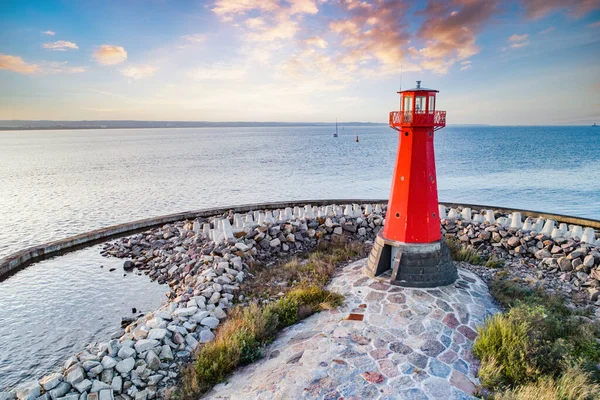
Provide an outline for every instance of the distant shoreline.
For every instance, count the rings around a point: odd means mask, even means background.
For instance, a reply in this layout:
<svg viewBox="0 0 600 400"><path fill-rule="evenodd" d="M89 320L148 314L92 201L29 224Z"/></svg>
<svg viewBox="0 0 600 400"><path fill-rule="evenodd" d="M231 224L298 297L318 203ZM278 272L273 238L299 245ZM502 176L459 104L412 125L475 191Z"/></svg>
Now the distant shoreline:
<svg viewBox="0 0 600 400"><path fill-rule="evenodd" d="M73 130L146 129L171 128L169 129L188 128L249 128L282 127L331 127L335 126L335 122L309 122L305 123L281 122L234 122L178 121L50 121L46 120L38 121L12 120L0 121L0 131L46 130ZM360 122L342 122L338 126L387 126L387 123ZM491 126L486 124L458 124L450 126L481 127Z"/></svg>

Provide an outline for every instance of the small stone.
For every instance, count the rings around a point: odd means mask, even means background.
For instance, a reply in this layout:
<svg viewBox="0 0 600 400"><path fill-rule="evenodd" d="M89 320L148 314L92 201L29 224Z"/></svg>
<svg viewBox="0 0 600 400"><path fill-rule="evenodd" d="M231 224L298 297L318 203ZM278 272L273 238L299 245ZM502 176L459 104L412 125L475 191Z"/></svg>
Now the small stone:
<svg viewBox="0 0 600 400"><path fill-rule="evenodd" d="M269 245L272 247L276 247L280 245L281 243L280 239L278 238L276 238L272 240L269 243Z"/></svg>
<svg viewBox="0 0 600 400"><path fill-rule="evenodd" d="M595 260L593 255L591 253L584 258L583 263L584 266L590 268L594 266L594 262Z"/></svg>
<svg viewBox="0 0 600 400"><path fill-rule="evenodd" d="M216 318L221 319L226 318L227 315L221 307L216 307L213 311L212 309L213 314Z"/></svg>
<svg viewBox="0 0 600 400"><path fill-rule="evenodd" d="M213 329L217 327L219 325L219 321L217 318L213 317L205 317L201 322L201 324L208 327Z"/></svg>
<svg viewBox="0 0 600 400"><path fill-rule="evenodd" d="M82 393L86 392L90 390L92 386L92 382L88 379L84 379L84 380L78 383L74 384L75 389L79 392Z"/></svg>
<svg viewBox="0 0 600 400"><path fill-rule="evenodd" d="M156 347L159 345L159 341L152 339L143 339L138 341L137 341L134 346L137 353L139 354Z"/></svg>
<svg viewBox="0 0 600 400"><path fill-rule="evenodd" d="M150 330L148 334L147 339L152 339L160 341L167 335L167 330L162 328L154 328Z"/></svg>
<svg viewBox="0 0 600 400"><path fill-rule="evenodd" d="M342 227L338 227L340 226L333 228L333 233L337 235L341 235L343 234L343 230Z"/></svg>
<svg viewBox="0 0 600 400"><path fill-rule="evenodd" d="M190 334L187 334L185 338L186 343L194 350L198 345L198 341Z"/></svg>
<svg viewBox="0 0 600 400"><path fill-rule="evenodd" d="M111 387L114 392L119 393L122 391L123 381L122 377L118 375L114 377L111 384Z"/></svg>
<svg viewBox="0 0 600 400"><path fill-rule="evenodd" d="M362 373L362 377L367 381L371 383L382 383L385 379L385 378L382 374L375 372L371 372L367 371Z"/></svg>
<svg viewBox="0 0 600 400"><path fill-rule="evenodd" d="M211 331L207 329L208 330L202 330L200 333L200 343L207 343L213 340L214 340L215 336Z"/></svg>
<svg viewBox="0 0 600 400"><path fill-rule="evenodd" d="M159 369L160 367L160 360L158 356L152 351L149 351L147 355L145 360L148 368L155 371Z"/></svg>
<svg viewBox="0 0 600 400"><path fill-rule="evenodd" d="M108 356L104 356L101 362L102 367L105 369L110 369L115 367L117 363L117 361L113 358L107 355Z"/></svg>
<svg viewBox="0 0 600 400"><path fill-rule="evenodd" d="M124 359L135 356L136 352L133 348L125 346L123 346L118 352L118 357L121 357L119 358Z"/></svg>
<svg viewBox="0 0 600 400"><path fill-rule="evenodd" d="M118 362L115 367L116 370L122 374L126 374L130 372L134 368L135 364L135 359L132 357L130 357Z"/></svg>
<svg viewBox="0 0 600 400"><path fill-rule="evenodd" d="M49 391L50 397L53 400L64 396L71 390L71 386L69 383L65 382L61 382L60 384L53 389Z"/></svg>
<svg viewBox="0 0 600 400"><path fill-rule="evenodd" d="M561 271L565 272L570 271L574 268L573 267L570 260L565 257L560 257L558 260L558 264Z"/></svg>
<svg viewBox="0 0 600 400"><path fill-rule="evenodd" d="M169 345L163 345L159 357L162 360L166 360L168 361L173 360L173 354L171 349Z"/></svg>
<svg viewBox="0 0 600 400"><path fill-rule="evenodd" d="M80 365L75 365L71 367L65 372L65 381L71 384L72 385L74 385L84 380L85 376L85 373L83 369Z"/></svg>
<svg viewBox="0 0 600 400"><path fill-rule="evenodd" d="M92 382L92 386L90 392L94 393L97 392L102 391L100 390L110 389L110 385L109 385L106 383L99 380L93 380Z"/></svg>
<svg viewBox="0 0 600 400"><path fill-rule="evenodd" d="M53 389L58 386L63 379L62 375L58 373L54 373L54 374L49 375L42 378L39 382L39 384L45 389L43 390L49 391Z"/></svg>
<svg viewBox="0 0 600 400"><path fill-rule="evenodd" d="M110 389L105 389L100 391L99 394L99 400L114 400L113 391L113 390L109 388Z"/></svg>

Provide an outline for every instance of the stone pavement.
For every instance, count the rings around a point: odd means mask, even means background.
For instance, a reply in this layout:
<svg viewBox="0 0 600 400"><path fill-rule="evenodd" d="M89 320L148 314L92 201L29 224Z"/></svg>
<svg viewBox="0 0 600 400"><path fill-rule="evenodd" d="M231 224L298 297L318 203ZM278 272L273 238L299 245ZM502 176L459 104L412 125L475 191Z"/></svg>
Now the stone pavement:
<svg viewBox="0 0 600 400"><path fill-rule="evenodd" d="M393 286L365 276L362 271L367 262L364 258L341 269L331 282L328 288L345 295L345 303L340 309L321 312L283 331L275 342L266 348L263 359L234 373L227 382L218 385L204 397L210 399L406 399L471 399L478 381L476 377L478 362L471 352L473 341L477 337L476 328L487 317L499 311L492 299L485 284L473 273L459 268L459 280L453 285L431 289L412 289Z"/></svg>

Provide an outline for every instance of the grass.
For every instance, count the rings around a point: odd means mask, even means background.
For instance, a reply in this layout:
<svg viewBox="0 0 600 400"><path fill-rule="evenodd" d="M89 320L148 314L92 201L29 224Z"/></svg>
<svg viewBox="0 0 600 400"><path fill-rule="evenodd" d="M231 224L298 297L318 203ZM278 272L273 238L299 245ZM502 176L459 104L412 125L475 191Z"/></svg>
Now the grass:
<svg viewBox="0 0 600 400"><path fill-rule="evenodd" d="M242 286L242 292L245 297L254 299L249 306L233 308L226 321L217 329L215 340L202 346L197 352L195 363L184 368L179 388L174 397L184 399L197 398L217 384L225 380L237 367L251 363L261 358L264 346L274 340L279 331L321 310L339 306L343 300L343 296L325 290L324 286L329 282L337 265L350 259L365 255L366 249L362 243L346 243L342 240L321 243L316 251L309 254L303 259L295 258L285 262L271 266L256 267L250 271L256 277ZM262 300L281 294L277 300L263 304Z"/></svg>
<svg viewBox="0 0 600 400"><path fill-rule="evenodd" d="M584 316L588 310L578 311L570 309L560 297L548 295L541 291L520 286L517 282L509 280L495 280L490 285L492 295L509 310L504 314L497 314L487 320L484 326L479 329L479 336L474 345L473 352L481 361L479 376L483 385L496 392L496 399L587 399L598 398L600 377L595 366L600 362L600 347L595 338L600 332L597 326Z"/></svg>
<svg viewBox="0 0 600 400"><path fill-rule="evenodd" d="M445 240L454 261L463 261L475 265L483 265L489 268L500 268L504 266L504 260L497 258L494 254L487 257L481 255L474 249L470 246L463 245L459 240L454 237L452 237Z"/></svg>

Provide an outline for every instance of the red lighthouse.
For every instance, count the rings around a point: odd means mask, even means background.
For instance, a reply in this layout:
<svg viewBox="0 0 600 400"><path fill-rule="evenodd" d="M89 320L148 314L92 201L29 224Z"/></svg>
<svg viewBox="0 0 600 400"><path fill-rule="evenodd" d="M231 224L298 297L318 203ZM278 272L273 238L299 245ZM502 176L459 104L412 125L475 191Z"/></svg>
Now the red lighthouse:
<svg viewBox="0 0 600 400"><path fill-rule="evenodd" d="M457 277L456 269L453 264L447 247L441 238L433 140L435 131L445 126L446 111L435 111L437 90L423 88L417 80L417 87L398 92L401 96L400 111L390 112L389 125L399 133L399 145L387 210L385 225L376 240L368 261L368 273L373 276L382 275L391 270L391 283L403 286L416 287L430 287L451 284Z"/></svg>

